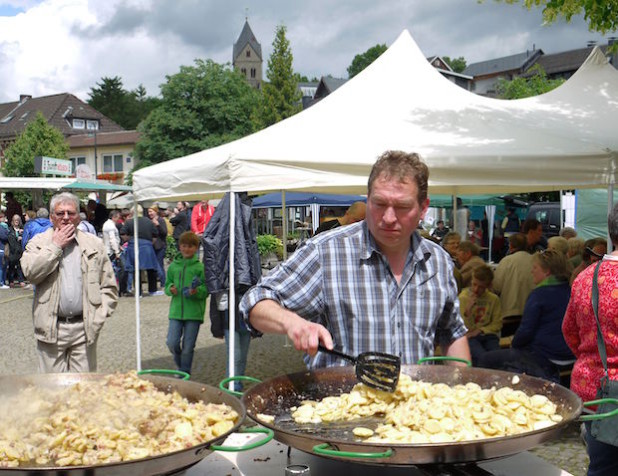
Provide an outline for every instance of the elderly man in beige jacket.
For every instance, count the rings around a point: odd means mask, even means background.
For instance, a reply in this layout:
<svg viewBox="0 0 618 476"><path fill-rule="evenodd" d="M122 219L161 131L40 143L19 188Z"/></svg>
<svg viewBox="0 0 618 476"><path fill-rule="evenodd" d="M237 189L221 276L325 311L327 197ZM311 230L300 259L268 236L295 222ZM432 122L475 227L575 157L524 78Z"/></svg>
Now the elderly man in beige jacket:
<svg viewBox="0 0 618 476"><path fill-rule="evenodd" d="M115 276L103 242L100 238L77 229L80 220L78 197L69 193L60 193L52 198L50 208L53 228L37 235L28 243L21 259L21 265L24 275L35 287L33 311L34 329L41 372L88 372L96 370L96 344L98 335L104 323L116 307L118 294Z"/></svg>

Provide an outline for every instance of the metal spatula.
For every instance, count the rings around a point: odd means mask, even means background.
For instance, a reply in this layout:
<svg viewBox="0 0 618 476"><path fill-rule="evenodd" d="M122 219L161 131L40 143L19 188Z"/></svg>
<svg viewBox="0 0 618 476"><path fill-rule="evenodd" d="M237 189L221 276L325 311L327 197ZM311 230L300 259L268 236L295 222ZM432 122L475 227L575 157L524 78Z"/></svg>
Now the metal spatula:
<svg viewBox="0 0 618 476"><path fill-rule="evenodd" d="M320 343L317 350L333 355L338 356L354 363L356 376L359 381L373 388L384 391L390 392L394 392L396 388L399 376L401 366L401 362L400 358L394 355L380 352L364 352L355 358L351 356L335 350L330 350L324 347Z"/></svg>

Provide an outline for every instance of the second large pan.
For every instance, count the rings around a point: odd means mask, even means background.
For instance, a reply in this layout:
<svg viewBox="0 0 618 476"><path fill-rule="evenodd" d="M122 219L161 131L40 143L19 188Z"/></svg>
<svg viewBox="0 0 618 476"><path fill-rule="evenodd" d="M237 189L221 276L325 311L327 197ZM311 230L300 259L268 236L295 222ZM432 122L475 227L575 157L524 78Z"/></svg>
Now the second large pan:
<svg viewBox="0 0 618 476"><path fill-rule="evenodd" d="M316 426L298 425L291 419L290 408L307 399L315 400L349 391L357 383L353 367L335 367L277 377L256 385L245 393L243 400L248 416L275 431L275 439L303 451L331 458L376 464L407 465L472 462L506 456L521 452L550 440L560 433L565 426L579 416L582 410L582 402L578 396L565 387L537 378L519 374L519 383L513 385L513 373L483 369L432 365L413 365L402 367L402 373L410 375L413 379L436 383L456 384L474 382L484 388L509 386L527 393L545 395L557 404L559 414L564 418L561 422L551 427L512 436L456 443L394 444L365 443L354 437L351 430L359 423L341 424L323 424ZM276 415L274 423L270 424L261 420L259 414ZM368 426L364 420L363 426Z"/></svg>

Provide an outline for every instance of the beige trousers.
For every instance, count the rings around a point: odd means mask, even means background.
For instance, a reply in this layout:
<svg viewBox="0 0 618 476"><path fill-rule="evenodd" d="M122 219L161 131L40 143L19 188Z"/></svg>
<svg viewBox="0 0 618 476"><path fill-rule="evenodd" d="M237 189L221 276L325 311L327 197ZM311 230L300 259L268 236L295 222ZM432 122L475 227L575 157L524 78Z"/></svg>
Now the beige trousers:
<svg viewBox="0 0 618 476"><path fill-rule="evenodd" d="M96 371L96 342L88 347L83 320L76 320L67 322L58 322L58 336L57 343L46 343L37 340L37 349L39 364L39 372L44 373L57 373L74 372L79 373L92 372Z"/></svg>

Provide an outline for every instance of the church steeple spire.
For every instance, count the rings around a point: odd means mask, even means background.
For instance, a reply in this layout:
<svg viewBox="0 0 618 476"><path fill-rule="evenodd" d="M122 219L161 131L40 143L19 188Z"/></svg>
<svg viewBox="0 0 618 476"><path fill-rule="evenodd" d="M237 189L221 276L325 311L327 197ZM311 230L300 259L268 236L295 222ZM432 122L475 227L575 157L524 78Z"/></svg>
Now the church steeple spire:
<svg viewBox="0 0 618 476"><path fill-rule="evenodd" d="M248 82L254 87L259 89L262 81L262 52L260 43L257 40L248 22L248 9L245 9L246 19L240 35L233 47L233 64L234 68L242 73L246 77Z"/></svg>

